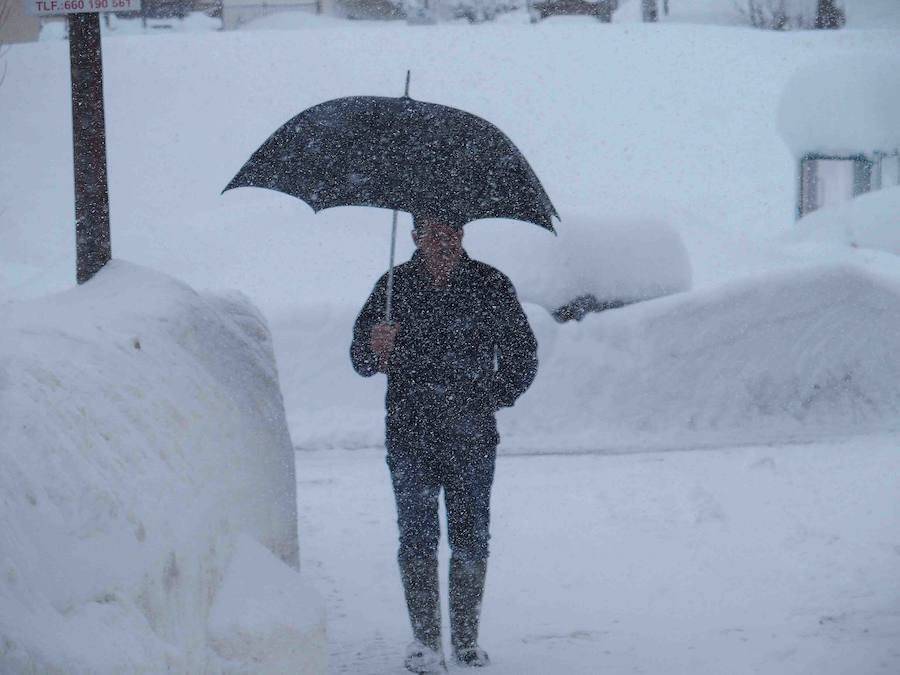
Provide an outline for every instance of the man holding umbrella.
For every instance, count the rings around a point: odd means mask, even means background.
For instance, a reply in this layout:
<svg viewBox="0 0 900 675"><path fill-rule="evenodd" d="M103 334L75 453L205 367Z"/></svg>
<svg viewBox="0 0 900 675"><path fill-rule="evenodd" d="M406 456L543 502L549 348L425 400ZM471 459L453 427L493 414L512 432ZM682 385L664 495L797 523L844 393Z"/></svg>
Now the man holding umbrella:
<svg viewBox="0 0 900 675"><path fill-rule="evenodd" d="M439 492L444 489L450 542L450 616L454 657L463 666L486 666L490 661L478 644L478 624L488 556L489 502L498 437L494 412L512 405L534 380L537 366L535 339L509 280L496 269L468 257L462 247L463 225L483 218L507 218L532 223L553 232L554 207L533 170L509 138L488 121L459 109L411 99L407 94L399 98L360 96L330 100L305 110L280 127L249 159L225 189L259 187L292 194L316 210L349 205L386 208L394 211L389 270L378 282L355 323L351 353L353 365L361 375L387 374L387 459L396 496L400 534L400 569L415 639L407 654L406 667L417 673L443 672L437 563ZM413 214L416 252L410 262L393 267L398 210Z"/></svg>
<svg viewBox="0 0 900 675"><path fill-rule="evenodd" d="M387 373L386 420L387 459L396 499L400 542L398 558L414 639L406 654L406 668L417 673L443 671L437 551L439 535L438 495L444 489L451 556L449 573L451 637L456 662L465 666L487 666L488 656L478 645L478 625L488 557L490 495L498 437L494 414L497 409L511 406L533 381L537 370L536 341L510 281L496 269L468 257L462 246L463 229L439 214L416 215L413 237L417 253L394 272L393 321L385 321L387 274L378 282L355 323L351 351L353 366L361 376Z"/></svg>

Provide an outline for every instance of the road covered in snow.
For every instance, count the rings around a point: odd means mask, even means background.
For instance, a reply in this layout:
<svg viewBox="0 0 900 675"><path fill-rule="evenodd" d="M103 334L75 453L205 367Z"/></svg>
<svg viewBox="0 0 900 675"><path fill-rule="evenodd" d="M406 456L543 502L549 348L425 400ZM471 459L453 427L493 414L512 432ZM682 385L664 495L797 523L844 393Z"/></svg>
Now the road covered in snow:
<svg viewBox="0 0 900 675"><path fill-rule="evenodd" d="M815 444L627 454L501 455L493 495L492 551L483 616L482 643L492 656L494 675L625 673L672 675L765 673L829 675L895 673L900 669L900 489L900 457L895 436L873 436ZM395 558L394 506L382 450L297 452L298 496L304 577L327 598L332 673L400 674L409 630ZM442 577L446 577L446 548L442 552Z"/></svg>

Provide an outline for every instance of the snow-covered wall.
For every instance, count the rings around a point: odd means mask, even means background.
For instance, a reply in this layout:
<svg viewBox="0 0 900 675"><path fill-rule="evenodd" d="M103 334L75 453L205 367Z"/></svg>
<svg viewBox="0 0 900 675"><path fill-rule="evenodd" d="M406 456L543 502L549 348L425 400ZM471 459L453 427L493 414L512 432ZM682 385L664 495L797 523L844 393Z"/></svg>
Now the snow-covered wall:
<svg viewBox="0 0 900 675"><path fill-rule="evenodd" d="M127 263L113 262L85 286L36 301L4 304L0 334L0 673L319 673L324 669L324 622L317 599L302 587L299 574L293 455L268 330L260 314L240 295L202 296L173 279ZM281 599L252 612L252 597Z"/></svg>

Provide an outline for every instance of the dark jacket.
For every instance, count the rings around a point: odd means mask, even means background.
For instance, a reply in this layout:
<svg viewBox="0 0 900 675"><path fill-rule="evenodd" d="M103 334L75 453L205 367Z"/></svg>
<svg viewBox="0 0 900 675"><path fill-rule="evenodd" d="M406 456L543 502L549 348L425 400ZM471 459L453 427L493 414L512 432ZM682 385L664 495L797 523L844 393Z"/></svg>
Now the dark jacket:
<svg viewBox="0 0 900 675"><path fill-rule="evenodd" d="M410 261L394 268L393 320L401 325L390 359L386 400L388 446L413 443L423 440L498 443L494 411L513 404L535 378L537 367L537 344L510 280L498 270L463 254L446 287L435 287L416 253ZM369 377L377 372L377 359L369 345L371 327L384 320L387 273L377 283L355 322L350 358L358 374Z"/></svg>

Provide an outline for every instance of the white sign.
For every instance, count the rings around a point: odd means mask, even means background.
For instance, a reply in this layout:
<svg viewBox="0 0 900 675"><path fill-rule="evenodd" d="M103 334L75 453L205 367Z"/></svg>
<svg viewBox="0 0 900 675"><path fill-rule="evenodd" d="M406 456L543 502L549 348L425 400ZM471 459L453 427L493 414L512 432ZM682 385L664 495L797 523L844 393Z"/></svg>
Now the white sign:
<svg viewBox="0 0 900 675"><path fill-rule="evenodd" d="M129 12L141 10L141 0L24 0L25 12L32 16L46 16L82 13Z"/></svg>

